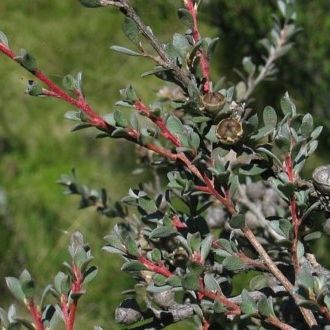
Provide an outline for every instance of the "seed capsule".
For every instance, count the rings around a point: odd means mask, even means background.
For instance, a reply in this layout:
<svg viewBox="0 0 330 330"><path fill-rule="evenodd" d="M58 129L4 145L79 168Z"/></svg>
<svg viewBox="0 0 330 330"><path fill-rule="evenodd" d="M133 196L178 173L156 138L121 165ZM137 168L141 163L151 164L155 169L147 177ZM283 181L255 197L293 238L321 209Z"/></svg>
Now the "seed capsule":
<svg viewBox="0 0 330 330"><path fill-rule="evenodd" d="M219 138L220 142L224 144L231 145L236 143L240 140L243 135L243 130L242 125L238 118L234 117L231 117L221 120L217 127L216 132L217 137Z"/></svg>
<svg viewBox="0 0 330 330"><path fill-rule="evenodd" d="M156 304L163 308L168 308L174 305L175 304L174 293L171 289L169 290L164 291L160 292L157 292L153 294L153 299Z"/></svg>
<svg viewBox="0 0 330 330"><path fill-rule="evenodd" d="M313 173L312 175L313 183L315 190L321 201L326 211L330 212L330 165L325 165L327 166L321 166L316 168Z"/></svg>
<svg viewBox="0 0 330 330"><path fill-rule="evenodd" d="M130 325L142 319L142 315L136 302L134 299L126 299L121 303L119 307L116 308L115 313L115 319L118 323L126 325Z"/></svg>
<svg viewBox="0 0 330 330"><path fill-rule="evenodd" d="M226 102L226 100L225 96L218 92L210 92L204 95L203 94L202 100L203 108L207 111L211 113L217 112L223 108Z"/></svg>

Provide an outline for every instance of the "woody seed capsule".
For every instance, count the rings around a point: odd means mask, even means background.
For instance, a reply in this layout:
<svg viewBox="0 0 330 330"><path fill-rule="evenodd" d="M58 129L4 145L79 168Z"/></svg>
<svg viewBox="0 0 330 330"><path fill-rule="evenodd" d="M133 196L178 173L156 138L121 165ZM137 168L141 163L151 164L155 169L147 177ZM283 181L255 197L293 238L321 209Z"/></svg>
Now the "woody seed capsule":
<svg viewBox="0 0 330 330"><path fill-rule="evenodd" d="M321 166L316 168L313 173L312 175L313 183L315 190L321 201L326 211L330 211L330 165L325 165L327 166Z"/></svg>
<svg viewBox="0 0 330 330"><path fill-rule="evenodd" d="M217 112L223 108L226 102L226 100L225 96L218 92L210 92L203 95L202 100L203 108L210 113Z"/></svg>
<svg viewBox="0 0 330 330"><path fill-rule="evenodd" d="M229 117L231 118L226 118L222 120L221 120L216 129L216 134L219 139L221 143L225 144L230 145L237 143L241 138L243 135L243 130L241 122L237 119L233 117Z"/></svg>

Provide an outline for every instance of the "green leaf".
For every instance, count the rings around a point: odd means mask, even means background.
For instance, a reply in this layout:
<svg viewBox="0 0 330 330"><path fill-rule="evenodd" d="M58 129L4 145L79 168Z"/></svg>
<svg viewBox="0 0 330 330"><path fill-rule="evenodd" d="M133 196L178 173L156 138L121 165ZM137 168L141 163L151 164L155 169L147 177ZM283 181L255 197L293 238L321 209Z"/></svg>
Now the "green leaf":
<svg viewBox="0 0 330 330"><path fill-rule="evenodd" d="M156 286L164 286L167 282L167 277L164 276L159 274L155 274L153 277L153 280Z"/></svg>
<svg viewBox="0 0 330 330"><path fill-rule="evenodd" d="M303 237L304 241L309 241L321 238L322 234L320 231L316 231L316 232L309 233L309 234Z"/></svg>
<svg viewBox="0 0 330 330"><path fill-rule="evenodd" d="M296 112L296 108L294 104L291 100L288 93L286 93L281 99L280 103L281 107L281 109L284 115L289 114L290 114L293 116L295 116Z"/></svg>
<svg viewBox="0 0 330 330"><path fill-rule="evenodd" d="M232 216L229 222L230 226L235 229L242 229L245 225L245 216L242 214L237 214Z"/></svg>
<svg viewBox="0 0 330 330"><path fill-rule="evenodd" d="M115 46L111 46L110 49L117 52L130 56L142 56L142 54L127 48L121 46L113 45Z"/></svg>
<svg viewBox="0 0 330 330"><path fill-rule="evenodd" d="M43 90L40 84L32 80L29 80L28 83L26 90L26 93L32 96L40 96L44 95Z"/></svg>
<svg viewBox="0 0 330 330"><path fill-rule="evenodd" d="M273 311L273 306L272 297L264 298L266 297L262 298L261 298L258 303L258 310L261 315L267 317L271 316L275 316L274 309Z"/></svg>
<svg viewBox="0 0 330 330"><path fill-rule="evenodd" d="M156 212L158 208L157 207L154 200L148 197L141 197L143 198L139 198L138 203L139 207L141 207L144 211L148 213L148 214Z"/></svg>
<svg viewBox="0 0 330 330"><path fill-rule="evenodd" d="M300 241L298 241L297 248L297 255L298 261L300 261L304 255L305 251L305 249L303 243Z"/></svg>
<svg viewBox="0 0 330 330"><path fill-rule="evenodd" d="M311 138L315 140L319 137L322 132L323 128L322 126L318 126L318 128L317 126L311 134Z"/></svg>
<svg viewBox="0 0 330 330"><path fill-rule="evenodd" d="M302 286L309 290L313 290L314 283L314 279L311 273L306 267L302 267L297 276L296 282L297 284Z"/></svg>
<svg viewBox="0 0 330 330"><path fill-rule="evenodd" d="M85 271L83 277L84 275L83 283L86 284L93 280L97 274L98 272L98 270L96 266L92 266L87 270Z"/></svg>
<svg viewBox="0 0 330 330"><path fill-rule="evenodd" d="M276 127L277 121L277 116L276 112L272 107L268 106L267 105L264 109L263 114L263 119L265 126L269 126Z"/></svg>
<svg viewBox="0 0 330 330"><path fill-rule="evenodd" d="M258 175L266 171L268 169L265 167L261 167L260 165L256 164L249 164L244 166L239 169L239 173L247 176L251 176Z"/></svg>
<svg viewBox="0 0 330 330"><path fill-rule="evenodd" d="M207 289L213 291L217 291L221 292L220 286L219 285L214 276L214 274L208 273L206 273L204 277L204 282Z"/></svg>
<svg viewBox="0 0 330 330"><path fill-rule="evenodd" d="M153 229L149 236L151 239L160 238L164 238L177 235L179 234L177 230L175 228L171 227L167 227L163 226L165 227L160 227Z"/></svg>
<svg viewBox="0 0 330 330"><path fill-rule="evenodd" d="M191 290L195 291L199 289L199 278L197 274L193 273L189 273L185 275L182 280L182 285L185 289L190 290Z"/></svg>
<svg viewBox="0 0 330 330"><path fill-rule="evenodd" d="M206 260L210 252L212 246L213 240L213 239L212 235L207 235L203 240L201 243L201 249L200 247L201 252L201 256L203 260Z"/></svg>
<svg viewBox="0 0 330 330"><path fill-rule="evenodd" d="M169 285L174 287L178 287L182 286L181 278L179 276L175 275L172 276L167 279L167 284L169 284Z"/></svg>
<svg viewBox="0 0 330 330"><path fill-rule="evenodd" d="M191 249L193 251L200 251L201 241L201 237L199 232L193 233L195 234L188 233L187 237L187 241L188 245Z"/></svg>
<svg viewBox="0 0 330 330"><path fill-rule="evenodd" d="M324 302L326 305L329 311L330 311L330 295L326 295L324 298Z"/></svg>
<svg viewBox="0 0 330 330"><path fill-rule="evenodd" d="M126 118L122 112L118 110L115 110L113 114L113 117L115 121L117 126L124 127L126 127L128 124L128 122Z"/></svg>
<svg viewBox="0 0 330 330"><path fill-rule="evenodd" d="M8 288L15 297L18 300L23 302L26 297L23 291L22 286L20 282L17 278L13 277L6 277L6 283Z"/></svg>
<svg viewBox="0 0 330 330"><path fill-rule="evenodd" d="M266 137L275 130L274 129L274 128L275 127L267 125L269 126L265 126L259 129L257 133L252 136L251 135L251 139L256 140L258 140Z"/></svg>
<svg viewBox="0 0 330 330"><path fill-rule="evenodd" d="M155 248L151 251L151 257L152 261L156 263L161 261L161 256L162 258L161 251L159 249Z"/></svg>
<svg viewBox="0 0 330 330"><path fill-rule="evenodd" d="M224 304L220 303L219 301L215 301L213 305L214 313L218 314L222 314L228 311L227 310L227 309Z"/></svg>
<svg viewBox="0 0 330 330"><path fill-rule="evenodd" d="M248 291L244 289L241 294L242 300L241 304L240 305L241 309L244 314L251 315L257 313L258 309L256 303L248 293Z"/></svg>
<svg viewBox="0 0 330 330"><path fill-rule="evenodd" d="M100 0L79 0L80 4L81 4L86 7L89 8L93 8L102 7L101 3L100 5Z"/></svg>
<svg viewBox="0 0 330 330"><path fill-rule="evenodd" d="M312 114L307 113L303 118L302 123L300 129L303 136L307 138L307 137L311 136L310 135L313 131L313 117L310 115Z"/></svg>
<svg viewBox="0 0 330 330"><path fill-rule="evenodd" d="M123 271L128 271L126 272L134 271L138 271L147 270L147 269L144 265L137 261L129 261L125 263L124 263L121 269Z"/></svg>
<svg viewBox="0 0 330 330"><path fill-rule="evenodd" d="M236 271L241 269L244 268L244 264L242 262L238 257L234 256L229 256L224 259L222 264L224 268L225 268L230 271Z"/></svg>
<svg viewBox="0 0 330 330"><path fill-rule="evenodd" d="M54 286L56 291L60 294L65 293L67 292L69 288L68 277L69 276L62 272L58 272L54 279Z"/></svg>
<svg viewBox="0 0 330 330"><path fill-rule="evenodd" d="M26 69L31 72L34 72L37 68L37 63L35 58L24 49L21 49L18 56L15 57L15 60L22 66Z"/></svg>
<svg viewBox="0 0 330 330"><path fill-rule="evenodd" d="M193 18L188 10L184 8L180 8L179 10L178 8L178 16L181 21L186 27L191 28L192 28L194 24L193 22Z"/></svg>
<svg viewBox="0 0 330 330"><path fill-rule="evenodd" d="M252 290L260 290L264 288L268 287L268 281L266 276L264 275L257 275L250 280L249 284L249 288Z"/></svg>
<svg viewBox="0 0 330 330"><path fill-rule="evenodd" d="M140 43L140 35L139 30L136 24L131 18L127 17L125 17L122 28L124 33L128 39L137 45Z"/></svg>
<svg viewBox="0 0 330 330"><path fill-rule="evenodd" d="M173 37L173 45L177 50L180 54L183 59L184 57L185 59L186 55L191 47L187 39L184 35L177 33L175 33Z"/></svg>
<svg viewBox="0 0 330 330"><path fill-rule="evenodd" d="M254 73L256 68L256 65L252 62L251 57L244 57L242 61L243 67L246 72L250 75Z"/></svg>
<svg viewBox="0 0 330 330"><path fill-rule="evenodd" d="M4 44L5 46L9 47L9 45L7 37L4 32L0 31L0 43Z"/></svg>
<svg viewBox="0 0 330 330"><path fill-rule="evenodd" d="M125 242L128 254L132 256L137 256L138 254L138 248L136 242L136 241L130 234L126 236Z"/></svg>
<svg viewBox="0 0 330 330"><path fill-rule="evenodd" d="M176 116L172 115L171 115L167 118L166 123L166 125L170 132L174 134L181 135L184 129L184 127L181 121Z"/></svg>
<svg viewBox="0 0 330 330"><path fill-rule="evenodd" d="M210 128L209 132L205 135L205 138L209 140L211 142L215 143L219 142L219 140L216 133L217 131L217 125L212 125Z"/></svg>

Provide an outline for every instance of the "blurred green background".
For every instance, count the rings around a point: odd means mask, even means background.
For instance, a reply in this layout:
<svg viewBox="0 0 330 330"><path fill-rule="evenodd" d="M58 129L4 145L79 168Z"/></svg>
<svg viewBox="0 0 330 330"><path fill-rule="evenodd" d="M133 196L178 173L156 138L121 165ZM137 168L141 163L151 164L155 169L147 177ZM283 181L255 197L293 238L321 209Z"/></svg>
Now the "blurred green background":
<svg viewBox="0 0 330 330"><path fill-rule="evenodd" d="M95 133L91 130L70 134L71 123L63 118L65 112L72 109L65 104L53 100L29 97L24 92L27 79L32 78L18 66L2 55L0 59L0 302L0 306L8 306L10 299L4 285L4 276L17 276L23 268L29 269L36 279L40 290L49 283L67 257L66 250L70 232L76 229L82 231L93 250L96 257L96 264L102 264L98 277L89 285L89 293L82 299L80 308L85 311L78 318L79 329L91 329L94 324L103 325L105 329L117 329L112 320L116 304L121 300L120 292L129 287L131 279L120 271L120 260L100 251L104 237L113 226L113 222L96 214L94 210L77 210L78 198L65 196L56 181L62 173L69 173L73 167L82 181L91 186L107 188L114 201L124 195L130 187L145 178L132 174L135 164L133 148L124 142L94 139ZM122 17L116 10L108 9L89 10L80 6L77 1L46 0L0 0L0 29L6 33L13 49L26 48L36 57L39 65L54 81L61 82L63 75L83 71L85 92L90 103L99 112L104 114L112 111L113 105L119 98L118 90L131 82L146 102L151 99L162 83L152 78L140 79L140 74L153 66L148 62L130 57L123 57L108 50L111 44L130 45L121 32ZM329 127L330 46L330 4L328 0L311 1L298 0L298 24L304 29L296 38L296 46L289 55L280 61L279 81L266 83L257 90L258 110L268 104L278 106L280 96L288 89L302 111L318 115L317 121ZM260 46L257 41L269 31L272 25L271 15L275 10L275 1L242 0L205 0L201 15L201 30L203 35L220 36L220 43L213 60L212 74L215 81L225 74L231 82L238 80L231 68L239 68L243 56L251 55L255 60L260 59ZM184 27L177 20L175 9L181 5L181 0L138 0L133 2L145 20L164 41L169 40L174 31L184 31ZM329 161L330 140L327 128L322 136L320 152L308 164L307 175L315 165ZM318 246L321 260L325 258L325 239ZM182 324L171 328L183 329Z"/></svg>

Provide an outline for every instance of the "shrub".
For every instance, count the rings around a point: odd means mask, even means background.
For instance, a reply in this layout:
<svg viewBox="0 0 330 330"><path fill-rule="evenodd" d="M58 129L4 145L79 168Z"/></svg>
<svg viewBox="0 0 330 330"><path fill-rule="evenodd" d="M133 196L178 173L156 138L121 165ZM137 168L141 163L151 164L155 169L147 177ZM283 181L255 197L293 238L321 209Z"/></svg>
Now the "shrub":
<svg viewBox="0 0 330 330"><path fill-rule="evenodd" d="M0 51L32 74L36 80L29 80L26 92L31 95L55 98L72 105L76 110L67 113L65 117L76 122L74 131L89 128L98 129L98 138L121 138L136 144L138 158L154 175L152 182L130 189L128 195L119 201L111 202L105 189L96 190L79 183L74 173L60 177L59 183L66 187L66 193L80 195L80 208L93 207L104 216L122 219L105 238L104 251L121 255L124 261L122 271L128 272L136 281L134 288L125 292L126 298L115 311L116 321L133 329L159 329L189 318L198 328L274 328L285 329L325 327L330 319L329 271L319 264L309 250L309 242L320 237L315 220L329 213L330 169L327 165L314 170L312 181L300 177L304 164L317 147L322 128L314 126L311 114L300 115L287 92L280 101L280 110L266 105L259 120L251 98L256 87L265 80L274 79L277 73L276 60L287 53L292 46L291 40L296 32L294 3L290 0L278 0L279 15L268 38L264 39L265 54L261 63L257 65L248 57L243 58L241 80L232 86L220 79L216 84L210 79L210 60L218 38L203 38L199 32L197 16L200 1L186 0L177 14L188 30L184 33L175 33L171 42L162 44L141 19L128 0L80 0L81 5L91 8L112 6L119 9L125 17L123 30L135 49L112 45L112 50L128 56L136 56L154 61L155 67L142 76L154 76L168 82L158 93L156 102L148 105L139 97L131 85L121 91L121 99L112 113L101 116L93 109L84 96L81 73L64 77L62 88L40 70L34 57L25 50L15 53L9 46L5 35L0 33ZM1 326L5 329L15 329L23 326L29 329L55 329L62 319L67 330L73 330L79 298L85 293L86 285L97 273L90 250L81 233L74 232L68 249L72 260L55 277L53 285L47 286L39 302L34 296L35 283L26 269L18 278L8 277L6 282L13 295L25 305L32 318L32 322L18 316L13 304L7 312L0 310Z"/></svg>

